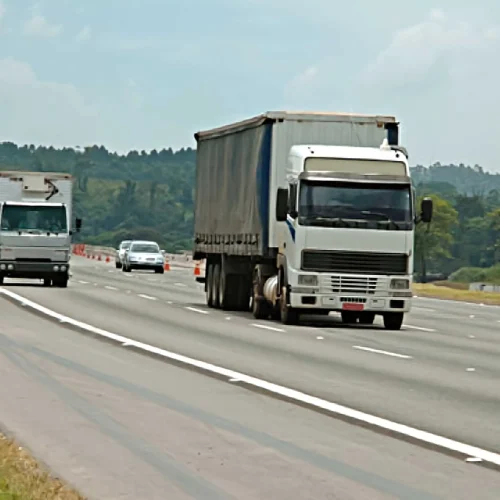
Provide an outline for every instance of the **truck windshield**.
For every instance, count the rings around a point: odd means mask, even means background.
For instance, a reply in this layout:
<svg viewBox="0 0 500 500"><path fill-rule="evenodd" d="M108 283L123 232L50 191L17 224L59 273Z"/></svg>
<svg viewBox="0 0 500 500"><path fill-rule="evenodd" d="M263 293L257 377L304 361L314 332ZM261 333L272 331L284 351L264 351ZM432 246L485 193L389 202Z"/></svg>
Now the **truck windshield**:
<svg viewBox="0 0 500 500"><path fill-rule="evenodd" d="M1 218L1 229L4 231L24 231L31 232L35 231L60 233L67 232L67 220L65 207L61 206L48 206L8 205L8 204L3 207Z"/></svg>
<svg viewBox="0 0 500 500"><path fill-rule="evenodd" d="M348 224L348 221L383 222L395 224L400 228L412 223L411 186L403 185L367 183L339 182L304 181L301 186L299 200L299 213L300 223L304 225L315 224L319 221L335 221Z"/></svg>

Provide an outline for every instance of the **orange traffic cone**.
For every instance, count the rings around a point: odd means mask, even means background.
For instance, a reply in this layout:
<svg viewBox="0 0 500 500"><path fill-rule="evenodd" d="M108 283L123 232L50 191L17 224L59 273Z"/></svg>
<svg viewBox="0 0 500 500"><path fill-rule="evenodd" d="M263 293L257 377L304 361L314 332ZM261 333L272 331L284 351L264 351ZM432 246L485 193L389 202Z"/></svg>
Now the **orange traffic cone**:
<svg viewBox="0 0 500 500"><path fill-rule="evenodd" d="M198 261L195 266L194 273L195 276L199 276L201 275L200 264Z"/></svg>
<svg viewBox="0 0 500 500"><path fill-rule="evenodd" d="M164 271L170 271L170 265L168 261L169 260L165 260L164 267Z"/></svg>
<svg viewBox="0 0 500 500"><path fill-rule="evenodd" d="M107 256L105 262L108 263L110 262L110 258L111 257Z"/></svg>

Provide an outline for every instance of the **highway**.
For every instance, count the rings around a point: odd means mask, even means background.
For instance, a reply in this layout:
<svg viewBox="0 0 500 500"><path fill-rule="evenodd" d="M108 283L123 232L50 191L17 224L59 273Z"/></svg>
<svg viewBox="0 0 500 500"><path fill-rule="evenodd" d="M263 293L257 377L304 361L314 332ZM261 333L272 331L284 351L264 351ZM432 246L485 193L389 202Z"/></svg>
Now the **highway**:
<svg viewBox="0 0 500 500"><path fill-rule="evenodd" d="M0 376L9 383L0 385L0 397L11 404L1 406L0 424L26 443L38 457L92 498L287 498L369 499L387 498L498 498L500 472L361 426L246 388L238 379L224 380L137 352L124 346L102 342L62 322L51 321L0 296ZM417 298L401 332L385 331L379 323L372 328L342 326L337 318L306 321L297 327L255 320L250 314L216 311L205 307L202 285L197 284L190 270L174 268L162 276L144 272L123 273L111 264L73 257L72 278L68 289L6 283L4 289L65 316L139 342L290 388L325 400L500 454L500 308Z"/></svg>

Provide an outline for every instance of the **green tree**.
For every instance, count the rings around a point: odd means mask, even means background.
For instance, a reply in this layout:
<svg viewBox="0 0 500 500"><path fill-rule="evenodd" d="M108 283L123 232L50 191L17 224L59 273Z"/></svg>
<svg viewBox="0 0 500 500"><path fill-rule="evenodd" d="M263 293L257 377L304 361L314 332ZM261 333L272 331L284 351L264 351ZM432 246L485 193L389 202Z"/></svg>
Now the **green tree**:
<svg viewBox="0 0 500 500"><path fill-rule="evenodd" d="M452 251L454 240L453 231L458 222L458 213L449 202L435 195L431 195L434 204L433 219L430 224L419 224L417 227L415 245L416 262L423 282L427 281L427 274L429 269L440 271L440 268L447 260L452 258ZM421 198L417 202L417 206L420 206Z"/></svg>

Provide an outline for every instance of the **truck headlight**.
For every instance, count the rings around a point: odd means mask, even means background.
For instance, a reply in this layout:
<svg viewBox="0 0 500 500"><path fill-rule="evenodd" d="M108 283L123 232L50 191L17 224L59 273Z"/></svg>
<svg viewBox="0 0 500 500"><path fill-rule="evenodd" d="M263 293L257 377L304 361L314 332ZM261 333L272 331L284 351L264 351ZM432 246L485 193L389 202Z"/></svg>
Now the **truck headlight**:
<svg viewBox="0 0 500 500"><path fill-rule="evenodd" d="M299 275L298 278L298 284L304 286L317 286L318 284L318 279L316 275Z"/></svg>
<svg viewBox="0 0 500 500"><path fill-rule="evenodd" d="M407 279L392 279L390 283L390 288L393 289L399 289L397 290L405 289L409 289L410 287L410 281Z"/></svg>

